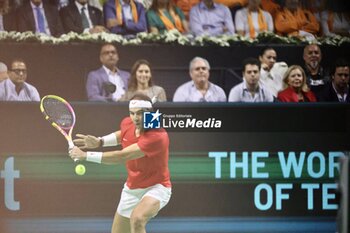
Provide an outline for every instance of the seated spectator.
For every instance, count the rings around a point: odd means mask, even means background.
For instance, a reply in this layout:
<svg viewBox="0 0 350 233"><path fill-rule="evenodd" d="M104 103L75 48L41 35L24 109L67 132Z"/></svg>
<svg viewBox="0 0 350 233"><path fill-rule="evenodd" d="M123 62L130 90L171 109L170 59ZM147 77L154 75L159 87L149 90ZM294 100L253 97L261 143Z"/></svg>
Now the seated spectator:
<svg viewBox="0 0 350 233"><path fill-rule="evenodd" d="M50 4L58 8L59 9L60 9L68 5L69 3L70 2L75 0L43 0Z"/></svg>
<svg viewBox="0 0 350 233"><path fill-rule="evenodd" d="M185 83L178 87L174 94L173 101L176 102L226 102L227 99L224 90L220 87L214 84L209 81L210 71L210 67L209 63L206 59L199 57L194 57L190 63L189 72L190 76L192 80Z"/></svg>
<svg viewBox="0 0 350 233"><path fill-rule="evenodd" d="M346 36L350 37L350 15L343 1L335 1L331 0L333 1L327 1L327 9L329 9L322 12L321 13L321 23L322 31L324 36L333 36L337 35Z"/></svg>
<svg viewBox="0 0 350 233"><path fill-rule="evenodd" d="M343 59L338 59L335 63L335 64L331 72L331 82L327 83L327 84L317 96L318 101L325 102L345 102L350 103L349 77L350 68L349 63L349 62Z"/></svg>
<svg viewBox="0 0 350 233"><path fill-rule="evenodd" d="M189 20L189 14L192 7L196 5L201 1L199 0L176 0L174 1L176 6L180 8L184 14L187 20Z"/></svg>
<svg viewBox="0 0 350 233"><path fill-rule="evenodd" d="M325 68L321 66L322 55L320 47L316 44L310 44L306 46L305 46L303 54L304 66L304 70L306 74L306 80L307 84L312 91L317 95L318 93L330 79L329 74L329 73Z"/></svg>
<svg viewBox="0 0 350 233"><path fill-rule="evenodd" d="M237 33L240 35L252 38L254 38L261 32L273 32L274 29L272 16L268 12L263 10L259 7L260 3L260 0L249 0L246 8L241 9L236 12L235 19L235 25Z"/></svg>
<svg viewBox="0 0 350 233"><path fill-rule="evenodd" d="M234 34L234 29L233 20L229 8L221 4L215 3L211 0L202 0L199 4L193 6L190 12L190 28L192 33L196 36L207 35L211 36L215 36L225 34Z"/></svg>
<svg viewBox="0 0 350 233"><path fill-rule="evenodd" d="M154 0L150 8L147 12L147 17L149 29L150 33L163 33L163 32L175 29L182 33L186 33L189 32L188 24L183 13L179 8L175 6L171 0Z"/></svg>
<svg viewBox="0 0 350 233"><path fill-rule="evenodd" d="M147 26L145 9L142 4L136 1L132 0L108 0L103 7L104 11L105 23L108 29L113 33L124 35L135 35L138 33L147 31Z"/></svg>
<svg viewBox="0 0 350 233"><path fill-rule="evenodd" d="M146 11L151 7L153 0L135 0L137 1L143 5Z"/></svg>
<svg viewBox="0 0 350 233"><path fill-rule="evenodd" d="M15 10L14 6L10 6L9 1L10 0L0 0L0 32L3 31L13 31L17 30L16 19Z"/></svg>
<svg viewBox="0 0 350 233"><path fill-rule="evenodd" d="M63 27L60 19L58 9L54 6L50 4L45 3L41 0L30 0L19 7L17 13L17 17L18 31L23 32L27 31L31 31L35 33L42 33L53 36L58 37L64 33Z"/></svg>
<svg viewBox="0 0 350 233"><path fill-rule="evenodd" d="M40 101L40 97L37 89L33 86L26 82L27 78L27 68L25 62L21 59L14 59L11 64L11 69L9 72L9 78L4 80L5 81L0 82L0 101Z"/></svg>
<svg viewBox="0 0 350 233"><path fill-rule="evenodd" d="M214 2L227 6L230 10L232 18L235 19L235 15L237 11L243 7L244 7L248 4L248 0L214 0Z"/></svg>
<svg viewBox="0 0 350 233"><path fill-rule="evenodd" d="M239 8L244 7L248 4L248 0L215 0L216 3L219 3L224 5L230 8L230 9L238 7Z"/></svg>
<svg viewBox="0 0 350 233"><path fill-rule="evenodd" d="M260 78L260 61L255 58L248 58L243 61L243 82L237 85L232 88L229 94L228 102L273 102L274 98L272 94L259 82Z"/></svg>
<svg viewBox="0 0 350 233"><path fill-rule="evenodd" d="M265 87L271 93L276 97L277 97L278 92L282 90L283 86L283 78L285 71L288 69L288 65L284 62L276 62L277 57L277 53L274 49L270 47L265 47L267 48L264 48L259 56L259 59L261 63L260 76L260 81Z"/></svg>
<svg viewBox="0 0 350 233"><path fill-rule="evenodd" d="M8 70L6 64L5 64L2 62L0 62L0 82L8 78Z"/></svg>
<svg viewBox="0 0 350 233"><path fill-rule="evenodd" d="M104 25L103 19L102 12L98 9L89 5L87 0L76 0L71 2L66 7L61 8L60 12L61 19L64 29L66 33L72 32L81 33L86 32L93 33L97 33L102 32L107 30L103 25Z"/></svg>
<svg viewBox="0 0 350 233"><path fill-rule="evenodd" d="M22 6L25 1L29 1L27 0L11 0L10 2L9 0L10 8L16 9L21 6Z"/></svg>
<svg viewBox="0 0 350 233"><path fill-rule="evenodd" d="M309 11L313 13L319 23L321 22L321 12L325 10L326 4L326 0L300 0L300 6L304 9Z"/></svg>
<svg viewBox="0 0 350 233"><path fill-rule="evenodd" d="M277 33L278 33L284 36L295 36L304 37L310 40L315 39L315 37L318 33L320 27L315 16L309 11L301 8L299 4L299 0L286 0L283 9L276 14L275 21L275 26Z"/></svg>
<svg viewBox="0 0 350 233"><path fill-rule="evenodd" d="M304 71L301 66L294 65L290 67L289 67L285 74L283 81L286 88L282 91L278 93L278 97L276 98L282 102L316 102L316 98L314 94L308 87L306 83L306 76Z"/></svg>
<svg viewBox="0 0 350 233"><path fill-rule="evenodd" d="M117 48L112 44L109 43L102 45L100 52L100 60L102 64L102 67L96 70L89 72L87 79L86 87L88 99L90 101L101 101L105 102L112 101L117 102L125 93L125 92L130 74L128 72L118 69L117 65L119 58L117 51Z"/></svg>
<svg viewBox="0 0 350 233"><path fill-rule="evenodd" d="M90 3L88 4L98 9L102 12L103 10L103 6L107 0L89 0L88 2Z"/></svg>
<svg viewBox="0 0 350 233"><path fill-rule="evenodd" d="M280 11L281 9L280 1L276 0L261 0L261 8L266 11L270 13L273 18L275 18L276 13Z"/></svg>
<svg viewBox="0 0 350 233"><path fill-rule="evenodd" d="M146 60L137 60L131 70L131 75L128 86L128 90L120 100L121 101L128 101L134 96L136 92L145 94L153 100L155 99L158 102L163 102L167 100L165 90L161 87L153 84L152 75L150 67L150 63Z"/></svg>

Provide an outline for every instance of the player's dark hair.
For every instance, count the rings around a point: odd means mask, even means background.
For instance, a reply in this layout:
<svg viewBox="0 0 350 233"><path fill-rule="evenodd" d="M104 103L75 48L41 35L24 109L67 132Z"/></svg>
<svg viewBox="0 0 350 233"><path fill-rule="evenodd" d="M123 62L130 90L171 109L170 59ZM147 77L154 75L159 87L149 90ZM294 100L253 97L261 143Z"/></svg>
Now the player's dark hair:
<svg viewBox="0 0 350 233"><path fill-rule="evenodd" d="M246 66L249 65L257 65L260 71L261 65L261 64L259 60L256 58L250 57L243 60L243 72L245 72Z"/></svg>
<svg viewBox="0 0 350 233"><path fill-rule="evenodd" d="M152 101L151 98L144 94L140 92L135 92L135 93L130 100L130 101L133 100L140 100L149 101L152 105ZM147 109L146 111L153 111L153 108L149 108L151 109ZM145 131L151 130L149 129L142 129Z"/></svg>
<svg viewBox="0 0 350 233"><path fill-rule="evenodd" d="M349 64L349 63L346 59L342 58L338 58L333 65L331 69L331 75L334 75L336 71L336 68L341 67L350 67Z"/></svg>

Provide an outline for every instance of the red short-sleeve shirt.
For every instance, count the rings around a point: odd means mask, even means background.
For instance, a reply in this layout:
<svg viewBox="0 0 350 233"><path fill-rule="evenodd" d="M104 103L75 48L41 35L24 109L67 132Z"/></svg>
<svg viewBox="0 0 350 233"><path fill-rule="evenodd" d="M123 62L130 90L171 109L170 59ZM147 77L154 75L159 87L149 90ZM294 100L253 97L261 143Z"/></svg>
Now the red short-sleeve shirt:
<svg viewBox="0 0 350 233"><path fill-rule="evenodd" d="M121 144L123 148L125 148L132 144L137 143L140 149L145 155L144 157L127 161L126 166L128 174L127 185L130 189L142 188L146 188L156 184L161 184L166 187L171 187L170 175L168 167L169 151L169 140L167 132L163 129L153 129L145 131L138 137L135 136L135 126L130 117L127 117L122 120L120 128L121 130Z"/></svg>

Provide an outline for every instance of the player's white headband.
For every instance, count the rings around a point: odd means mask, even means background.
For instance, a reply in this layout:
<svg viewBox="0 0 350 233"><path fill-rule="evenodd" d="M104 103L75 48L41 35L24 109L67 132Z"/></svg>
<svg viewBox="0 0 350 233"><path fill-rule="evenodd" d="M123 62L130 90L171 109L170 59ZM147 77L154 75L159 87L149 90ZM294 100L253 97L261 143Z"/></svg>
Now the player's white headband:
<svg viewBox="0 0 350 233"><path fill-rule="evenodd" d="M143 100L131 100L129 103L129 109L132 108L152 108L152 106L151 102Z"/></svg>

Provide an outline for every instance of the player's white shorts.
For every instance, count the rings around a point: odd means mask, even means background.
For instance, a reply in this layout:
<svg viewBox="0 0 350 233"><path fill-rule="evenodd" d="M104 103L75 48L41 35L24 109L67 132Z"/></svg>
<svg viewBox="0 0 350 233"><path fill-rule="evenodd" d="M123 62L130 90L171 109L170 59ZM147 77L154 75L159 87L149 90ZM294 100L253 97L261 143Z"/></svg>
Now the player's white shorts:
<svg viewBox="0 0 350 233"><path fill-rule="evenodd" d="M131 215L133 210L140 202L145 196L149 196L154 198L160 201L160 208L159 210L163 208L169 201L171 196L171 188L164 187L163 185L159 184L143 189L129 189L125 183L121 194L121 198L117 209L117 213L124 217L130 218Z"/></svg>

